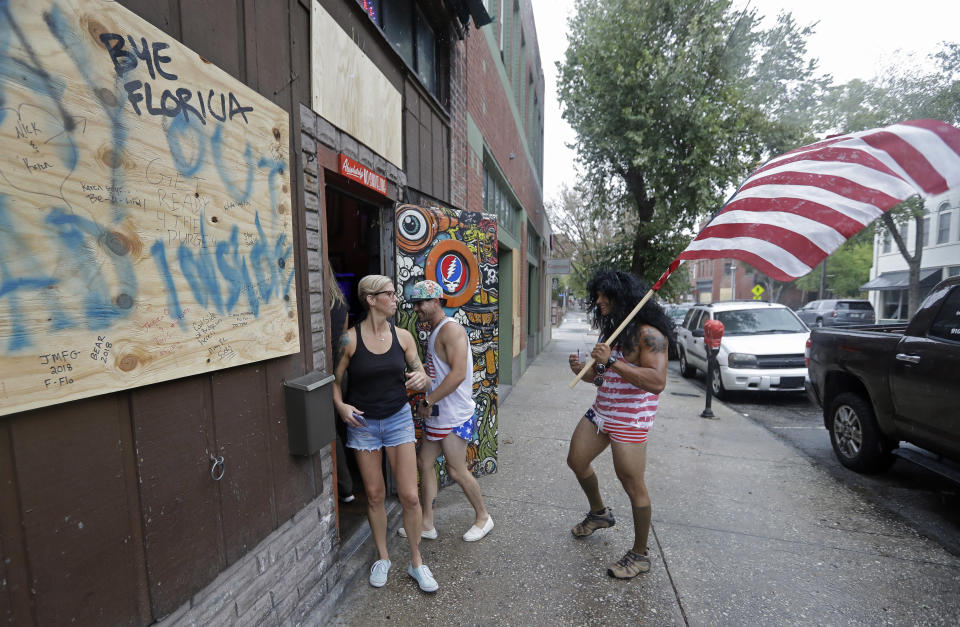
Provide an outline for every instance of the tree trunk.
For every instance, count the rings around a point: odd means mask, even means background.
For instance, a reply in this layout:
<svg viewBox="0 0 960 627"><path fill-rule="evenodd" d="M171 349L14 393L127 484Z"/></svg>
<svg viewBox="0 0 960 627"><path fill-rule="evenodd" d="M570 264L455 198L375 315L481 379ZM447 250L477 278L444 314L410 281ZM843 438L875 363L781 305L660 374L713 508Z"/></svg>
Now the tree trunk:
<svg viewBox="0 0 960 627"><path fill-rule="evenodd" d="M920 305L920 290L919 277L922 254L923 223L921 215L915 218L916 225L915 254L910 256L903 238L889 213L884 212L881 218L885 226L890 232L903 258L907 261L908 269L908 320Z"/></svg>
<svg viewBox="0 0 960 627"><path fill-rule="evenodd" d="M915 219L916 230L915 245L915 254L907 260L909 268L908 309L908 319L912 317L919 307L921 302L920 274L923 246L923 217L918 215Z"/></svg>
<svg viewBox="0 0 960 627"><path fill-rule="evenodd" d="M638 277L643 277L647 269L644 263L643 249L648 245L648 238L644 233L643 226L649 222L653 216L654 202L646 193L645 183L642 172L635 168L629 168L622 174L628 190L635 202L638 220L638 227L634 236L632 249L631 272Z"/></svg>

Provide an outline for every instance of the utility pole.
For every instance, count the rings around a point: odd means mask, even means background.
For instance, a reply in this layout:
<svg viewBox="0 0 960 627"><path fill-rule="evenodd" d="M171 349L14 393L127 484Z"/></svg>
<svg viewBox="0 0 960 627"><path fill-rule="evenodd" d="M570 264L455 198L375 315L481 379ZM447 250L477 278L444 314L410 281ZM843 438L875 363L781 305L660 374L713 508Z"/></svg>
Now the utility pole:
<svg viewBox="0 0 960 627"><path fill-rule="evenodd" d="M821 264L821 270L819 290L818 300L823 300L825 295L826 271L826 258Z"/></svg>

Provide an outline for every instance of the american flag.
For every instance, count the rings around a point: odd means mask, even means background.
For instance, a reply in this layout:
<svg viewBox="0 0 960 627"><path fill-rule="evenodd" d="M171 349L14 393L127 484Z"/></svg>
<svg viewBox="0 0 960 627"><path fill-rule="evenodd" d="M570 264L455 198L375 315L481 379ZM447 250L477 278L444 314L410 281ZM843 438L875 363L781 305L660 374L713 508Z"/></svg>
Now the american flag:
<svg viewBox="0 0 960 627"><path fill-rule="evenodd" d="M793 150L770 160L752 174L691 243L672 263L653 287L657 291L683 260L727 258L740 259L776 280L791 281L808 273L845 241L883 213L912 196L930 197L960 185L960 130L939 120L924 119L904 122L886 127L834 137Z"/></svg>

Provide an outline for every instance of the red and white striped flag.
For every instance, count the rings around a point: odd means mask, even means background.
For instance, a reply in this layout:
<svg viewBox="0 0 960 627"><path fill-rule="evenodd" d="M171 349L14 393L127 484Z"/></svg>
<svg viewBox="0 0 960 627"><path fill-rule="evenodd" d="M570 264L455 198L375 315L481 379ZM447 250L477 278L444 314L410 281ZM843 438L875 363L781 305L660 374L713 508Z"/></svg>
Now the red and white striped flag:
<svg viewBox="0 0 960 627"><path fill-rule="evenodd" d="M845 241L882 214L914 194L926 198L960 185L960 130L941 121L925 119L905 122L886 127L835 137L790 151L769 161L747 178L735 194L682 253L674 261L653 287L657 291L683 260L726 258L740 259L776 280L791 281L808 273Z"/></svg>

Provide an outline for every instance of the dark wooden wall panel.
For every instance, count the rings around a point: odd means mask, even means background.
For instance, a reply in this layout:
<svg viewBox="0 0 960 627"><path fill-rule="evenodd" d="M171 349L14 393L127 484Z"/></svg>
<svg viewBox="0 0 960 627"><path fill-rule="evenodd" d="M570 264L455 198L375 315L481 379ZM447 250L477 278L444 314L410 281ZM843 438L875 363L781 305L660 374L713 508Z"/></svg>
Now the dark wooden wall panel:
<svg viewBox="0 0 960 627"><path fill-rule="evenodd" d="M290 31L291 68L293 76L291 85L292 111L298 111L298 104L303 103L309 107L311 103L311 83L310 74L311 62L310 39L310 10L309 3L299 2L291 0Z"/></svg>
<svg viewBox="0 0 960 627"><path fill-rule="evenodd" d="M188 379L140 388L132 392L132 407L145 534L145 548L154 618L168 614L217 575L226 563L219 524L218 487L210 476L211 456L217 451L210 405L209 382L204 378L196 377Z"/></svg>
<svg viewBox="0 0 960 627"><path fill-rule="evenodd" d="M245 83L246 64L242 61L244 44L240 26L243 13L243 0L182 0L179 4L182 35L181 41L204 58ZM275 7L277 3L269 3Z"/></svg>
<svg viewBox="0 0 960 627"><path fill-rule="evenodd" d="M179 18L179 3L175 0L123 0L121 4L156 27L177 39L181 37Z"/></svg>
<svg viewBox="0 0 960 627"><path fill-rule="evenodd" d="M128 417L119 394L31 412L13 420L11 434L27 552L30 587L38 600L34 608L38 624L115 624L146 621L149 611L147 607L138 607L147 584L141 561L132 557L139 549L140 530L131 529L127 482L124 457L132 452L123 445L126 435L120 425Z"/></svg>
<svg viewBox="0 0 960 627"><path fill-rule="evenodd" d="M0 583L0 621L9 624L18 625L33 622L29 593L29 588L21 513L13 456L13 448L10 436L10 425L16 418L0 419Z"/></svg>
<svg viewBox="0 0 960 627"><path fill-rule="evenodd" d="M444 139L445 139L445 126L437 115L431 115L432 129L432 154L433 158L432 179L433 196L445 201L448 197L445 173L445 166L449 160L449 156Z"/></svg>
<svg viewBox="0 0 960 627"><path fill-rule="evenodd" d="M418 148L419 152L420 174L420 190L429 195L436 196L433 189L433 170L432 139L430 129L430 118L428 117L424 120L422 117L419 122L419 141Z"/></svg>
<svg viewBox="0 0 960 627"><path fill-rule="evenodd" d="M309 282L307 241L305 223L305 192L302 156L300 104L311 105L311 79L310 75L311 61L310 38L310 3L299 0L290 0L290 40L292 81L289 92L291 117L290 134L295 175L291 174L295 247L298 303L303 367L307 371L313 367L313 352L311 326L311 316L306 314L309 310ZM318 182L314 192L322 188L322 184Z"/></svg>
<svg viewBox="0 0 960 627"><path fill-rule="evenodd" d="M290 518L318 494L320 481L314 470L311 458L290 456L289 451L283 380L296 378L302 370L301 364L292 359L271 361L267 366L266 382L268 395L268 406L270 450L273 467L273 488L275 496L275 526L281 524Z"/></svg>
<svg viewBox="0 0 960 627"><path fill-rule="evenodd" d="M404 165L406 169L408 187L420 189L419 145L420 125L415 114L408 108L404 113Z"/></svg>
<svg viewBox="0 0 960 627"><path fill-rule="evenodd" d="M266 403L265 367L262 363L247 367L240 367L218 372L212 376L212 397L218 454L224 456L224 477L219 483L222 523L227 564L232 564L252 548L274 528L274 497L272 489L269 431Z"/></svg>
<svg viewBox="0 0 960 627"><path fill-rule="evenodd" d="M255 32L257 45L253 50L248 50L248 65L253 64L257 69L257 80L249 82L256 87L261 94L286 110L291 111L289 91L293 76L291 69L291 54L289 46L277 44L286 40L289 35L289 23L290 13L286 3L274 3L254 2L253 12L247 11L247 30Z"/></svg>
<svg viewBox="0 0 960 627"><path fill-rule="evenodd" d="M302 458L289 456L282 380L304 374L312 360L302 174L290 177L302 349L300 354L8 417L0 422L0 556L0 622L47 624L75 621L86 624L147 624L175 610L323 490L320 457ZM310 3L306 0L121 0L121 4L290 112L290 166L300 169L299 103L310 103ZM211 455L224 455L227 473L219 484L210 477ZM391 74L399 88L402 81L398 72Z"/></svg>

